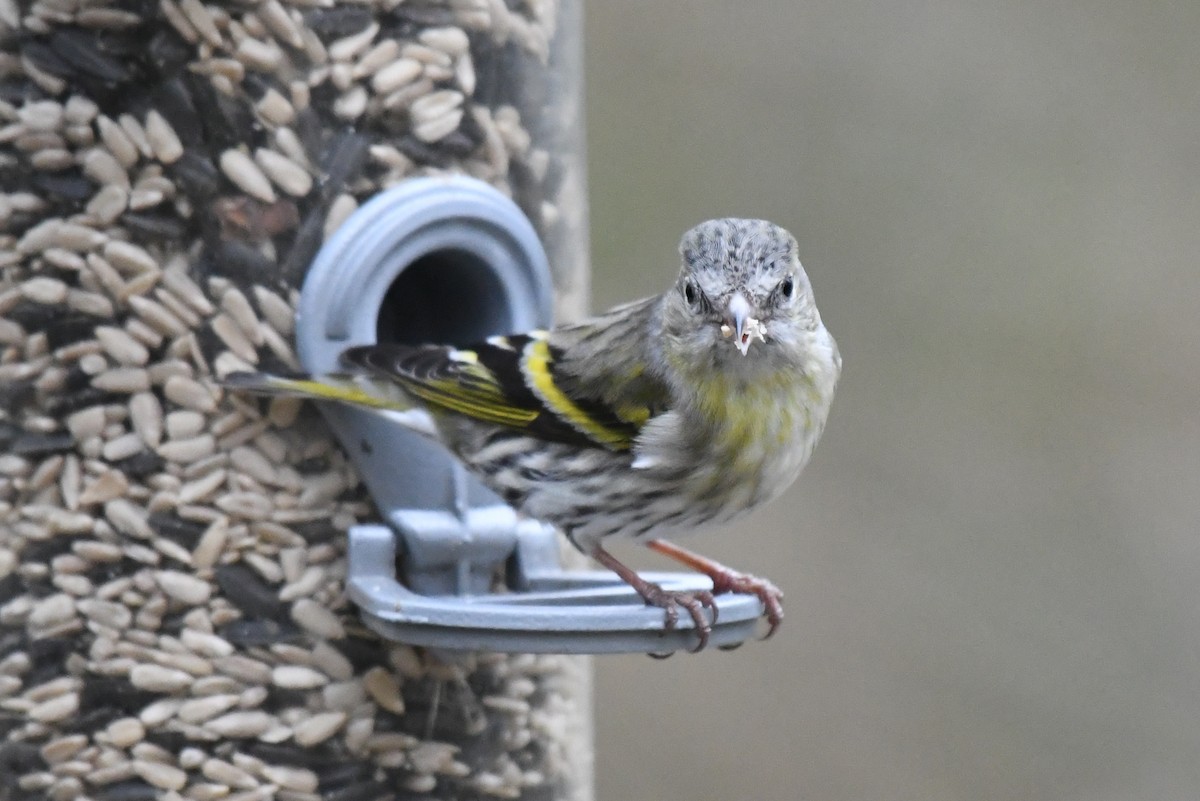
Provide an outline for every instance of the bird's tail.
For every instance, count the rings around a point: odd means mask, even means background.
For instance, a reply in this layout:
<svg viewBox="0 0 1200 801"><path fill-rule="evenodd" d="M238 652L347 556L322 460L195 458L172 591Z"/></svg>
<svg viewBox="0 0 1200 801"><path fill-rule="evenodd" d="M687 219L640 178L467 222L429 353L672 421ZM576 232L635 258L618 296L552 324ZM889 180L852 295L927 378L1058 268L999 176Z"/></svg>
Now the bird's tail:
<svg viewBox="0 0 1200 801"><path fill-rule="evenodd" d="M263 373L235 372L227 375L218 382L230 391L269 395L284 395L316 400L333 400L372 408L399 411L406 411L413 408L413 404L394 386L381 386L367 379L350 376L326 375L317 377L306 375L282 376Z"/></svg>

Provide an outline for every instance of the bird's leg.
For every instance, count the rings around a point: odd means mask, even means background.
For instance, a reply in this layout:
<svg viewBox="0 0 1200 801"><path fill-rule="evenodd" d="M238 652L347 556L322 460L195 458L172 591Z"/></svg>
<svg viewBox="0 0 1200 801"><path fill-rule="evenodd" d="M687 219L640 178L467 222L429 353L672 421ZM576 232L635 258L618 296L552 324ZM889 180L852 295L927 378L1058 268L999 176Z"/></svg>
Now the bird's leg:
<svg viewBox="0 0 1200 801"><path fill-rule="evenodd" d="M762 639L768 638L774 634L783 619L782 591L768 580L734 570L713 560L664 540L651 540L646 543L649 548L710 577L713 582L713 594L720 594L730 592L755 595L763 603L770 628Z"/></svg>
<svg viewBox="0 0 1200 801"><path fill-rule="evenodd" d="M674 630L678 620L677 606L685 607L692 619L699 640L692 652L701 651L707 644L712 625L717 619L717 610L712 594L706 590L691 592L665 590L659 585L641 578L638 573L621 562L597 544L591 554L596 561L614 572L643 598L646 604L663 608L665 612L665 630ZM711 621L705 618L703 608L711 609Z"/></svg>

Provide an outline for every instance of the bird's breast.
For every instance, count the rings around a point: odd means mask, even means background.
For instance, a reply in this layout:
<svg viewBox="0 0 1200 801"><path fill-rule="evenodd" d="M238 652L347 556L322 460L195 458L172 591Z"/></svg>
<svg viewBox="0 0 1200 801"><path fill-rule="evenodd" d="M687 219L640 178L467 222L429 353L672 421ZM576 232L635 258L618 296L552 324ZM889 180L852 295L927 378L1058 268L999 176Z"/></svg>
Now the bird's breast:
<svg viewBox="0 0 1200 801"><path fill-rule="evenodd" d="M684 424L695 455L689 485L696 502L721 506L714 517L722 523L778 496L794 481L812 453L828 412L829 397L801 374L788 371L751 381L738 381L720 378L703 384L690 411L691 422Z"/></svg>

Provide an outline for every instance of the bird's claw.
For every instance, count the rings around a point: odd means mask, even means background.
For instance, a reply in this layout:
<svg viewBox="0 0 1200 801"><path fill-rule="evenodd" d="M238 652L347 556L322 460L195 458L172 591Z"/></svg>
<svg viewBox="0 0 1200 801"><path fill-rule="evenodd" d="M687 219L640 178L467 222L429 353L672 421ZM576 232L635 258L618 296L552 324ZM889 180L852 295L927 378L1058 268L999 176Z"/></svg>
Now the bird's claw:
<svg viewBox="0 0 1200 801"><path fill-rule="evenodd" d="M646 604L663 608L665 616L664 632L673 631L677 626L679 614L678 607L686 609L693 623L698 639L697 645L688 651L695 653L704 649L707 645L712 625L716 623L718 616L718 610L711 591L701 590L688 592L663 589L659 584L649 583L643 590L638 589ZM711 617L707 618L703 609L710 609Z"/></svg>
<svg viewBox="0 0 1200 801"><path fill-rule="evenodd" d="M765 640L774 635L781 623L784 615L782 606L783 592L769 580L752 575L729 570L724 570L711 576L714 585L713 594L734 593L755 595L763 605L769 628L761 639Z"/></svg>

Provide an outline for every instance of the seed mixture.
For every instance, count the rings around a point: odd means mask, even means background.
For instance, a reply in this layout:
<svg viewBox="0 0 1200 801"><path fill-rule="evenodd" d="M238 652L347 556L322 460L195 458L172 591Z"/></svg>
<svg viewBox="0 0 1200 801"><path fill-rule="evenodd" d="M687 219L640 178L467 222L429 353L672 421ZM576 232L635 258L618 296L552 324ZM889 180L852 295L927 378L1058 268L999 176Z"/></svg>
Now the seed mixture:
<svg viewBox="0 0 1200 801"><path fill-rule="evenodd" d="M456 661L374 637L343 597L345 531L375 513L355 474L314 409L289 399L262 400L226 395L208 379L233 370L297 368L292 342L294 310L305 270L326 237L371 195L405 178L448 171L479 177L513 197L535 224L556 264L561 313L577 313L582 299L582 183L574 145L579 116L570 82L575 8L550 0L414 0L209 2L190 0L0 0L0 799L364 800L587 797L586 662L561 657L476 655Z"/></svg>

